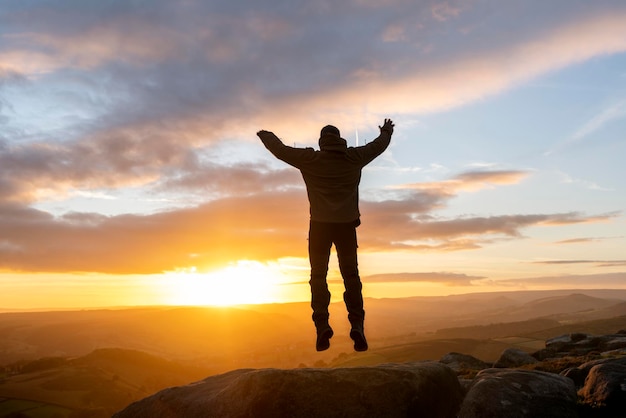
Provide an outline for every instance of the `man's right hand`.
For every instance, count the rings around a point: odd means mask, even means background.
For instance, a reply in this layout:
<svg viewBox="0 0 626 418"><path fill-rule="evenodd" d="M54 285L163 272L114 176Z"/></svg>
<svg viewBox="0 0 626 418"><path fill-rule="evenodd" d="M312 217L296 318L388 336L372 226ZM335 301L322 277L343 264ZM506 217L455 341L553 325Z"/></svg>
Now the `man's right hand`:
<svg viewBox="0 0 626 418"><path fill-rule="evenodd" d="M382 134L382 132L388 132L390 136L391 135L393 134L394 128L395 125L393 123L391 119L386 119L385 118L384 123L382 126L378 126Z"/></svg>

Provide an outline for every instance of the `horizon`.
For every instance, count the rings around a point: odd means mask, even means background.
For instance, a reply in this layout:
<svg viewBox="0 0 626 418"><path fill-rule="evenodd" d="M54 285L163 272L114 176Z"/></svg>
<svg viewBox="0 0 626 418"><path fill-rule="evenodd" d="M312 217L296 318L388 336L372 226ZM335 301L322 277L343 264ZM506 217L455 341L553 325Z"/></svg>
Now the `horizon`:
<svg viewBox="0 0 626 418"><path fill-rule="evenodd" d="M606 288L558 288L554 289L512 290L479 292L457 293L442 295L433 295L429 296L423 295L388 297L365 296L364 300L376 300L380 301L409 299L413 300L469 298L476 297L486 298L524 295L521 299L521 304L531 301L535 302L540 300L580 295L603 299L612 299L602 293L609 292L623 292L626 298L626 289ZM70 306L48 307L16 308L6 308L0 305L0 314L9 313L37 313L58 312L130 310L139 309L170 309L187 308L230 309L253 309L258 306L289 305L303 304L309 307L310 301L306 300L224 304L142 304L132 305ZM342 305L344 301L334 297L330 305ZM621 300L618 296L615 300ZM539 298L535 299L536 294Z"/></svg>
<svg viewBox="0 0 626 418"><path fill-rule="evenodd" d="M626 289L626 165L626 4L609 0L575 4L562 0L547 6L539 1L494 6L488 2L436 1L417 5L401 0L379 3L357 0L334 6L315 1L298 8L266 0L241 4L159 0L144 4L61 1L54 6L38 1L3 5L0 19L0 309L33 309L100 306L195 305L222 306L309 301L307 248L308 204L300 172L272 157L254 135L259 129L274 131L287 145L316 148L321 126L333 123L352 147L375 139L385 117L394 120L395 130L389 149L363 170L360 191L359 264L365 298L390 298L524 290L603 288ZM334 302L340 300L343 290L334 250L328 276Z"/></svg>

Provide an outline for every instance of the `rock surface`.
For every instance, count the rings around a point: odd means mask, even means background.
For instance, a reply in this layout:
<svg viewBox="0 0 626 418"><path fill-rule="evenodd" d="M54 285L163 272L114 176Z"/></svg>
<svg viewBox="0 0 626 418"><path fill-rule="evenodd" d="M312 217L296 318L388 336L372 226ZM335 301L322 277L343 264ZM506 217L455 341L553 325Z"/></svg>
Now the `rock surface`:
<svg viewBox="0 0 626 418"><path fill-rule="evenodd" d="M471 356L458 353L447 353L440 361L381 365L375 367L283 370L275 369L243 369L216 376L185 386L169 388L133 404L116 414L115 418L294 417L365 417L494 418L544 418L561 417L594 418L625 417L626 405L626 356L622 355L626 334L622 330L616 334L597 336L580 333L564 335L547 340L546 347L531 356L520 350L506 349L495 364L505 368L496 368Z"/></svg>
<svg viewBox="0 0 626 418"><path fill-rule="evenodd" d="M490 367L490 364L474 357L470 355L455 352L451 352L443 356L439 361L444 364L445 364L451 368L459 374L467 370L480 370L485 369Z"/></svg>
<svg viewBox="0 0 626 418"><path fill-rule="evenodd" d="M529 354L524 351L520 349L513 348L509 348L504 351L499 358L493 365L494 368L514 368L519 367L530 364L538 363L538 360Z"/></svg>
<svg viewBox="0 0 626 418"><path fill-rule="evenodd" d="M603 407L613 411L621 409L626 405L626 365L612 362L607 362L592 367L588 374L583 387L579 392L582 402L593 407Z"/></svg>
<svg viewBox="0 0 626 418"><path fill-rule="evenodd" d="M275 369L239 370L209 378L187 386L166 389L154 395L132 404L113 417L122 418L263 417L390 417L426 416L432 418L455 418L463 397L463 393L455 373L445 365L434 362L393 364L375 367L324 369L304 369L282 370Z"/></svg>
<svg viewBox="0 0 626 418"><path fill-rule="evenodd" d="M567 355L582 355L593 351L600 353L618 350L626 348L626 335L621 333L597 336L580 333L574 333L563 335L546 340L544 349L533 354L533 356L539 360L544 360L550 358L561 357Z"/></svg>
<svg viewBox="0 0 626 418"><path fill-rule="evenodd" d="M577 398L575 386L571 380L565 377L550 373L535 371L508 369L485 369L478 374L471 385L460 410L458 418L549 418L558 417L565 418L569 417L578 418L576 402Z"/></svg>

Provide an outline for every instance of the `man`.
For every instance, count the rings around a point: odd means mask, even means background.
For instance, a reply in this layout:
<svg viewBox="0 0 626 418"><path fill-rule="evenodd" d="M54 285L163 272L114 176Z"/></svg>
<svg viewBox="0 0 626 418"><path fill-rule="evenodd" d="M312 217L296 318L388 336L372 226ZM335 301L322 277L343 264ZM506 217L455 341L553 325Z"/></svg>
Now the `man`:
<svg viewBox="0 0 626 418"><path fill-rule="evenodd" d="M334 243L336 249L340 270L345 285L344 299L351 325L350 337L353 338L355 351L366 351L368 347L364 332L364 316L362 286L358 272L356 227L360 225L359 198L358 188L360 181L362 168L382 153L389 145L394 128L393 121L386 119L380 127L380 135L370 143L357 147L348 147L345 139L341 138L339 130L330 124L322 128L319 140L320 151L310 148L296 148L284 145L278 137L272 132L261 130L257 134L265 146L274 156L300 170L306 186L310 207L310 222L308 247L311 270L310 277L312 317L317 331L316 350L321 351L329 348L333 331L329 324L329 315L328 308L331 298L326 279L331 248Z"/></svg>

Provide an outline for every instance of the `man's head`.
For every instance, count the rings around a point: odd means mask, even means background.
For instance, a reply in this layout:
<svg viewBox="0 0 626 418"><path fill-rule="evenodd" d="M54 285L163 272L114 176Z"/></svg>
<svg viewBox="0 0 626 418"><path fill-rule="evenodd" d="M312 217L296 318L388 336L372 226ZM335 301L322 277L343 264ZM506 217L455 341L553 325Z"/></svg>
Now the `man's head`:
<svg viewBox="0 0 626 418"><path fill-rule="evenodd" d="M323 127L320 133L320 137L319 142L320 150L329 151L338 151L345 152L347 145L345 139L341 138L339 129L332 125L328 125Z"/></svg>
<svg viewBox="0 0 626 418"><path fill-rule="evenodd" d="M324 136L325 135L331 135L335 136L340 137L340 132L338 128L332 125L327 125L321 129L320 137Z"/></svg>

